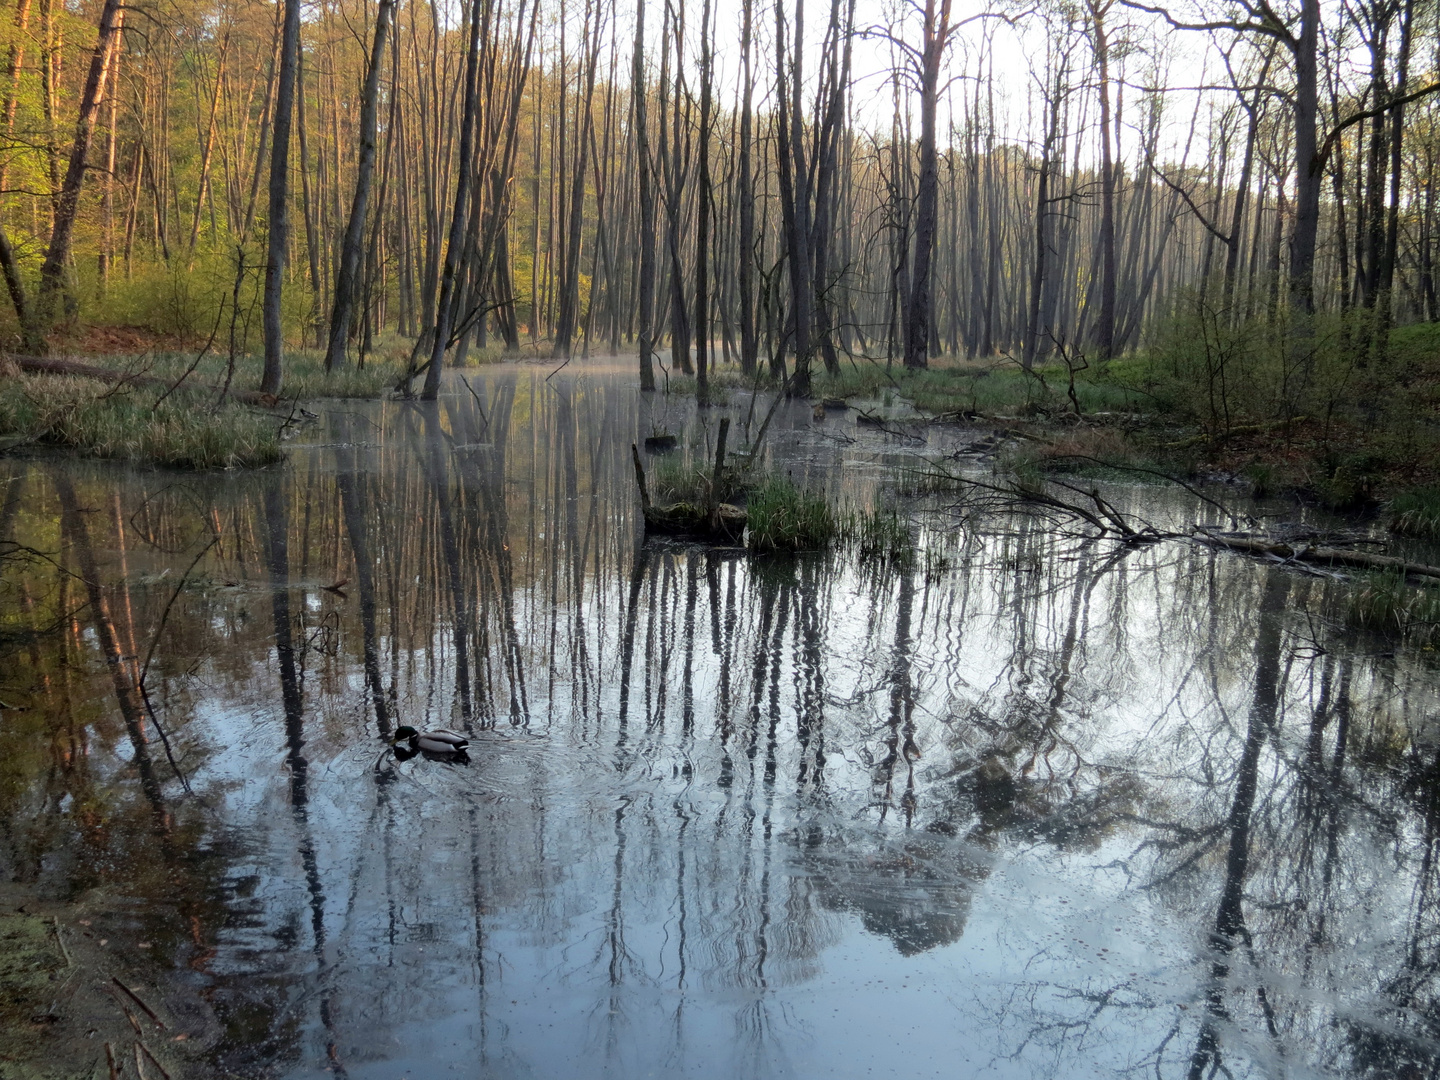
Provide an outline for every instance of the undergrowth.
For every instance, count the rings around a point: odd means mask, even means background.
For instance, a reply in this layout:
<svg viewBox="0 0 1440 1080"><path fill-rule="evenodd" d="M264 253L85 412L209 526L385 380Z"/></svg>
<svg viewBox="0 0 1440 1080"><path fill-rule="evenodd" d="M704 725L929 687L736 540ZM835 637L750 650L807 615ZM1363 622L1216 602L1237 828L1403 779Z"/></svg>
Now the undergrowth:
<svg viewBox="0 0 1440 1080"><path fill-rule="evenodd" d="M90 379L38 374L20 374L0 379L0 439L8 446L39 444L70 448L85 455L195 469L265 465L281 459L278 417L231 401L214 410L214 396L180 389L161 402L164 388L112 387Z"/></svg>
<svg viewBox="0 0 1440 1080"><path fill-rule="evenodd" d="M316 399L377 398L388 392L403 377L406 356L392 351L384 355L371 355L363 368L351 363L327 373L324 369L324 353L319 350L288 350L285 355L280 396L285 398ZM196 353L156 353L143 356L87 358L86 363L173 381L177 380L194 364L194 370L185 378L184 387L219 387L230 377L230 385L236 389L253 389L259 385L264 359L259 356L236 357L233 374L229 370L229 358L222 353L208 352L196 362Z"/></svg>

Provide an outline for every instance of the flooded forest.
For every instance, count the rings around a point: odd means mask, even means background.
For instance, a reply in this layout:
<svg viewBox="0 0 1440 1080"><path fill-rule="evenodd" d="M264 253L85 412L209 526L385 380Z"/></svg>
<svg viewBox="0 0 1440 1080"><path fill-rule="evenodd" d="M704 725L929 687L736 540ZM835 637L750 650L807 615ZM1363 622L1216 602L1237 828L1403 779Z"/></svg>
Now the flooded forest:
<svg viewBox="0 0 1440 1080"><path fill-rule="evenodd" d="M948 0L74 0L0 0L0 262L7 288L0 352L0 1080L490 1077L1440 1078L1440 489L1384 503L1381 485L1435 481L1440 343L1434 269L1440 153L1440 6L1433 0L1099 0L963 6Z"/></svg>

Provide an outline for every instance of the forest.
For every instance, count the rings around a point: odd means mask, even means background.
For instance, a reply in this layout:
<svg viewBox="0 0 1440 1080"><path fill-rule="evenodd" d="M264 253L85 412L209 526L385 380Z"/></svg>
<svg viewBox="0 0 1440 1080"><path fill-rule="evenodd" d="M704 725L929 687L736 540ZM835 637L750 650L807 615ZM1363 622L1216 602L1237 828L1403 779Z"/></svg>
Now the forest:
<svg viewBox="0 0 1440 1080"><path fill-rule="evenodd" d="M1440 1077L1440 102L1440 0L145 0L0 0L0 874L0 1077L192 1080L410 1077L902 1077Z"/></svg>
<svg viewBox="0 0 1440 1080"><path fill-rule="evenodd" d="M1348 373L1386 362L1392 327L1435 320L1440 6L1424 0L1183 2L1170 6L1112 0L960 8L950 1L684 0L518 0L514 2L147 0L137 4L16 0L4 19L0 256L12 304L3 329L18 352L106 351L105 326L141 331L119 341L209 343L245 358L263 353L262 390L281 390L287 350L316 350L327 370L403 357L407 386L433 397L441 369L499 355L637 354L642 387L669 371L694 376L700 397L720 364L807 395L812 375L877 360L918 369L938 357L1084 369L1175 341L1202 342L1210 395L1237 341L1265 340L1286 388L1305 383L1337 358Z"/></svg>

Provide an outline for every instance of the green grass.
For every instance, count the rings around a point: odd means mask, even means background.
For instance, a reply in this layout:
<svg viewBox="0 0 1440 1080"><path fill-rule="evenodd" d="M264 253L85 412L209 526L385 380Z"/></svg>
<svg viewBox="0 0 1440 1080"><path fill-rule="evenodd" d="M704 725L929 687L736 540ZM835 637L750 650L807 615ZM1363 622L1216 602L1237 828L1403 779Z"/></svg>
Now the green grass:
<svg viewBox="0 0 1440 1080"><path fill-rule="evenodd" d="M1391 528L1396 532L1404 535L1430 539L1440 539L1440 487L1429 486L1399 492L1389 502L1387 508L1390 516Z"/></svg>
<svg viewBox="0 0 1440 1080"><path fill-rule="evenodd" d="M197 469L265 465L281 459L280 418L234 402L212 409L213 395L178 391L159 403L163 388L111 387L94 380L59 376L20 374L0 379L0 443L7 445L36 444L65 447L90 456Z"/></svg>
<svg viewBox="0 0 1440 1080"><path fill-rule="evenodd" d="M759 483L750 493L746 506L748 516L747 545L756 553L820 550L829 547L841 533L841 519L822 494L800 489L786 476L771 475Z"/></svg>
<svg viewBox="0 0 1440 1080"><path fill-rule="evenodd" d="M1012 361L988 363L936 360L927 369L907 370L902 366L863 362L845 366L837 377L818 372L814 379L814 396L882 400L889 396L906 400L922 411L937 414L965 412L988 416L1025 417L1074 412L1068 395L1069 374L1063 365L1039 365L1029 374ZM1082 413L1123 412L1140 407L1141 397L1125 385L1091 371L1076 376L1075 391Z"/></svg>
<svg viewBox="0 0 1440 1080"><path fill-rule="evenodd" d="M709 502L714 471L713 465L698 458L688 461L676 453L661 457L651 469L648 481L652 498L658 503L685 502L700 506ZM719 490L716 494L716 502L735 502L758 482L748 469L727 463L722 469Z"/></svg>

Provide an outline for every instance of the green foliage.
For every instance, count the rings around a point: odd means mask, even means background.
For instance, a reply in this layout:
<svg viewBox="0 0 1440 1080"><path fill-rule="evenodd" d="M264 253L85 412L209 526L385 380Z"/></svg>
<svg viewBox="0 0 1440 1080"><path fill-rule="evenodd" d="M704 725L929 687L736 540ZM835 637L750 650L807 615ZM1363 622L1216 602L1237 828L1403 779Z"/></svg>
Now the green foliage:
<svg viewBox="0 0 1440 1080"><path fill-rule="evenodd" d="M840 533L840 520L823 495L801 489L783 474L768 477L751 492L746 507L748 515L747 542L751 550L758 553L785 551L819 550L828 547Z"/></svg>
<svg viewBox="0 0 1440 1080"><path fill-rule="evenodd" d="M1429 486L1400 492L1391 499L1387 507L1390 516L1391 528L1399 534L1430 539L1440 539L1440 487Z"/></svg>
<svg viewBox="0 0 1440 1080"><path fill-rule="evenodd" d="M213 410L213 395L180 390L159 402L163 388L111 387L93 380L47 375L17 375L0 380L0 438L7 445L38 443L71 448L87 455L186 468L209 468L265 465L281 459L278 418L232 402Z"/></svg>

